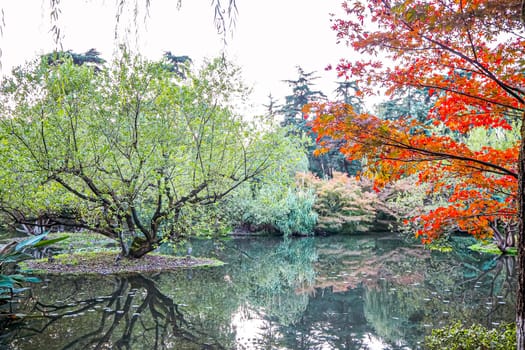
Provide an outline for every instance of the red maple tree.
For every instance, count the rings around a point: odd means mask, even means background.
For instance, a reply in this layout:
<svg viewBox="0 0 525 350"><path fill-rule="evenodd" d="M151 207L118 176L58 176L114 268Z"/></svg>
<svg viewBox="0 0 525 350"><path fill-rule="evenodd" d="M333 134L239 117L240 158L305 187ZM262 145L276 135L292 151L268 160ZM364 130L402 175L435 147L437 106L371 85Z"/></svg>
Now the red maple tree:
<svg viewBox="0 0 525 350"><path fill-rule="evenodd" d="M434 239L447 230L460 228L479 237L496 236L503 250L513 243L514 234L518 235L518 265L519 271L517 312L518 348L525 349L525 280L524 194L525 148L523 141L525 134L525 71L524 67L525 35L522 22L522 2L514 0L357 0L343 2L344 18L334 19L333 26L339 41L344 42L363 57L358 60L341 60L336 68L338 75L357 81L361 94L372 94L379 88L390 94L407 87L425 88L437 100L427 117L427 122L420 122L409 116L395 120L384 120L370 114L358 114L348 105L337 103L309 104L303 112L315 115L312 125L324 152L336 139L341 152L351 159L367 159L365 173L373 178L378 187L407 175L417 174L419 181L429 183L432 190L448 199L448 204L415 218L421 225L417 233L426 241ZM465 143L465 135L475 127L510 129L517 126L521 128L521 140L505 150L487 146L475 151Z"/></svg>

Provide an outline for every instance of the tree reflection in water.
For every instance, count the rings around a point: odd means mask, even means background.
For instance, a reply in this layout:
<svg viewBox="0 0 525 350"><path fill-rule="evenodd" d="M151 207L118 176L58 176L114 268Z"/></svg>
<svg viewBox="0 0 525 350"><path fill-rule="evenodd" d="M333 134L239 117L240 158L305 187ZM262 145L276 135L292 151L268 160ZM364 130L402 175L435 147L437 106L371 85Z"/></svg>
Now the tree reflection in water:
<svg viewBox="0 0 525 350"><path fill-rule="evenodd" d="M334 238L326 239L317 243L319 258L316 268L317 282L310 294L308 306L299 321L291 327L280 327L286 338L282 343L293 349L321 348L326 349L421 349L423 337L433 328L445 326L456 320L461 320L464 324L479 323L487 327L492 327L501 321L512 321L515 298L516 282L513 256L495 257L485 254L474 253L458 244L458 249L451 253L430 252L419 247L409 247L391 239L379 239L375 241L367 237L344 240Z"/></svg>
<svg viewBox="0 0 525 350"><path fill-rule="evenodd" d="M45 315L37 319L28 319L25 328L19 330L9 344L17 350L50 349L239 349L420 349L423 338L433 328L446 325L455 319L467 324L475 322L489 327L497 323L514 319L515 279L514 259L510 257L495 258L460 248L449 254L429 251L389 237L357 237L332 237L294 240L242 239L227 241L219 247L206 240L201 247L195 242L193 256L209 256L215 251L216 257L229 263L221 267L161 273L149 276L110 277L102 276L51 277L48 286L34 286L34 297L19 308L22 312Z"/></svg>
<svg viewBox="0 0 525 350"><path fill-rule="evenodd" d="M186 320L180 306L158 289L154 281L142 275L129 275L115 278L107 283L114 286L113 291L106 295L94 295L82 299L82 294L87 293L85 288L75 290L61 302L49 303L35 300L31 314L42 316L38 323L31 322L30 326L19 328L12 346L22 349L40 349L44 340L48 349L135 349L139 347L146 349L170 349L182 346L186 349L225 349L213 336L196 328ZM38 344L33 342L34 334L40 334ZM63 288L72 288L68 284Z"/></svg>

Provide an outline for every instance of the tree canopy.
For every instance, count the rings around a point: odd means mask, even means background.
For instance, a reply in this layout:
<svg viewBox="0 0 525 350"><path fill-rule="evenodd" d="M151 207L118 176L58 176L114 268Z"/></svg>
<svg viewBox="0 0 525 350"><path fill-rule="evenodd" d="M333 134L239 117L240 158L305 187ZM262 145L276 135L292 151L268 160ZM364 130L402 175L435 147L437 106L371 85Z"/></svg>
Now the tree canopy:
<svg viewBox="0 0 525 350"><path fill-rule="evenodd" d="M220 59L209 62L200 70L183 78L174 70L166 69L168 61L153 62L124 53L121 57L99 71L87 65L76 65L71 55L64 55L60 64L50 65L46 58L14 71L13 76L3 81L0 107L4 116L0 122L1 154L4 166L1 172L1 209L16 219L28 224L44 214L52 223L88 229L118 240L124 256L139 257L154 249L165 240L185 238L191 228L191 207L216 203L246 180L252 179L287 158L281 145L282 137L276 133L256 127L236 112L236 102L247 92L238 78L238 69Z"/></svg>
<svg viewBox="0 0 525 350"><path fill-rule="evenodd" d="M417 233L430 240L436 238L447 228L456 227L480 236L492 234L494 220L517 220L518 142L503 150L488 146L472 151L461 137L476 127L511 129L522 116L524 99L521 55L524 45L521 36L510 36L520 23L511 16L495 21L491 13L500 7L485 11L480 1L448 2L386 1L381 2L357 2L348 7L349 19L335 20L333 28L357 51L370 57L387 54L393 63L389 66L378 61L366 60L353 62L343 60L337 67L338 75L346 75L357 81L362 91L371 94L375 86L385 87L387 94L393 94L408 87L423 89L436 101L423 122L408 113L393 120L384 120L368 113L357 113L352 106L343 103L311 104L304 112L315 112L314 128L323 146L327 137L343 141L340 150L351 159L368 158L366 173L374 177L377 187L410 174L418 174L421 182L432 182L432 191L441 192L449 198L450 204L424 216L424 225ZM373 24L376 30L366 29Z"/></svg>

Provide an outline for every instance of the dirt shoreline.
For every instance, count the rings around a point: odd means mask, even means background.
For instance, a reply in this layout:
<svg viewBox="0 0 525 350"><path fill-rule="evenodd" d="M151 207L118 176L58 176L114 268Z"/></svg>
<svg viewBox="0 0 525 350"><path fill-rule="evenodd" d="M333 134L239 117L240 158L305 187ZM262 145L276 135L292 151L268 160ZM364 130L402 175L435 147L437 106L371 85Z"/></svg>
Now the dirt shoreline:
<svg viewBox="0 0 525 350"><path fill-rule="evenodd" d="M139 259L118 259L118 252L92 252L86 253L61 254L53 257L35 260L29 260L24 262L23 269L30 270L35 274L100 274L104 275L113 274L145 273L177 270L198 267L206 267L219 266L223 264L221 261L213 259L189 257L178 257L166 255L153 254L149 254Z"/></svg>

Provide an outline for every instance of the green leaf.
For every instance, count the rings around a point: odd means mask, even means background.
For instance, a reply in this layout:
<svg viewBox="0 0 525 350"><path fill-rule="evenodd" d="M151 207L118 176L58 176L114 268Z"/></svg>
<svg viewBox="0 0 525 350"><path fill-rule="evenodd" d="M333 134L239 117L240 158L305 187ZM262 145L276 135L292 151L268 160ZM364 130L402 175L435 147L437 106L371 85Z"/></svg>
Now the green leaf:
<svg viewBox="0 0 525 350"><path fill-rule="evenodd" d="M416 14L416 13L415 9L411 8L406 12L406 17L407 21L411 22L414 18L414 17Z"/></svg>
<svg viewBox="0 0 525 350"><path fill-rule="evenodd" d="M12 281L6 280L2 280L4 281L0 281L0 288L4 288L11 289L14 287L14 283Z"/></svg>
<svg viewBox="0 0 525 350"><path fill-rule="evenodd" d="M18 252L10 252L10 253L3 255L0 254L0 264L11 263L16 263L25 260L29 258L32 258L32 256L26 253Z"/></svg>
<svg viewBox="0 0 525 350"><path fill-rule="evenodd" d="M17 255L12 255L14 256L6 256L0 257L0 262L5 263L15 263L19 261L19 258L18 260Z"/></svg>
<svg viewBox="0 0 525 350"><path fill-rule="evenodd" d="M47 236L49 232L44 232L44 233L30 238L23 241L17 244L17 245L15 248L16 251L20 251L25 248L29 246L33 246Z"/></svg>
<svg viewBox="0 0 525 350"><path fill-rule="evenodd" d="M16 274L12 275L4 276L5 278L13 281L14 282L23 282L25 277L24 275L20 274Z"/></svg>
<svg viewBox="0 0 525 350"><path fill-rule="evenodd" d="M47 240L43 240L33 245L34 248L37 248L47 246L67 239L70 237L67 235L65 236Z"/></svg>
<svg viewBox="0 0 525 350"><path fill-rule="evenodd" d="M25 277L24 280L24 282L35 283L40 283L41 281L41 279L37 277Z"/></svg>

